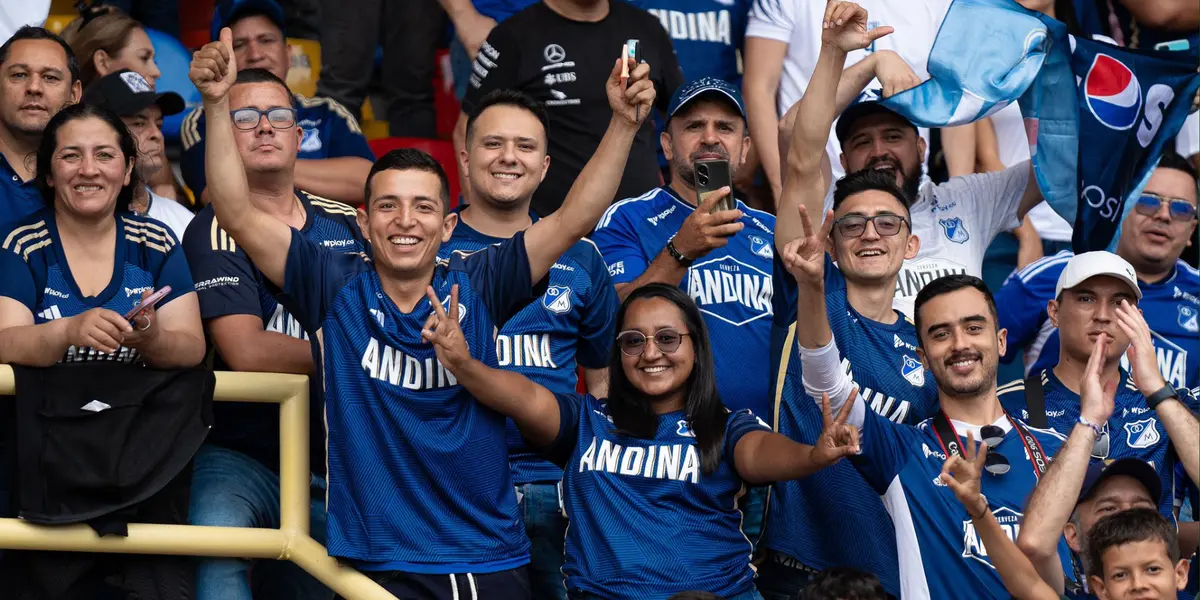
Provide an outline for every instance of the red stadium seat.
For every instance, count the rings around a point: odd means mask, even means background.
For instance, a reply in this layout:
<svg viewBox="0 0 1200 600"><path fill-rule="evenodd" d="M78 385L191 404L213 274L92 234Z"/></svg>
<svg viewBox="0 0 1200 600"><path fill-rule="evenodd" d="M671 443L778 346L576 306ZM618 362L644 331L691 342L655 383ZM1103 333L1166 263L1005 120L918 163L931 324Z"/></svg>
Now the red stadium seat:
<svg viewBox="0 0 1200 600"><path fill-rule="evenodd" d="M450 183L451 203L452 208L458 205L460 193L458 161L452 142L443 140L433 140L418 138L389 137L369 141L369 145L376 156L380 157L392 150L403 148L413 148L421 150L429 154L440 163L445 171Z"/></svg>

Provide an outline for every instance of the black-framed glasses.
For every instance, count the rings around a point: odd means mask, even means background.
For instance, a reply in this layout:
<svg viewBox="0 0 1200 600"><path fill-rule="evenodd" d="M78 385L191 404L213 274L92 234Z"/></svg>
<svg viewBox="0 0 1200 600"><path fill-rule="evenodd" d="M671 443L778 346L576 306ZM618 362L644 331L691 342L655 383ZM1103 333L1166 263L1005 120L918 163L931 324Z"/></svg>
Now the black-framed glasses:
<svg viewBox="0 0 1200 600"><path fill-rule="evenodd" d="M1170 218L1176 221L1188 222L1197 219L1197 206L1181 198L1169 198L1149 192L1144 192L1134 203L1134 210L1145 216L1154 216L1159 212L1163 203L1168 203Z"/></svg>
<svg viewBox="0 0 1200 600"><path fill-rule="evenodd" d="M295 109L286 107L277 107L264 110L249 107L231 111L231 115L234 126L240 130L254 130L265 115L268 122L276 130L289 129L295 126L297 113Z"/></svg>
<svg viewBox="0 0 1200 600"><path fill-rule="evenodd" d="M985 459L984 469L989 473L995 475L1003 475L1011 470L1011 465L1006 457L999 453L993 451L1003 440L1005 433L1003 429L995 425L988 425L980 428L980 437L982 442L987 446L989 451Z"/></svg>
<svg viewBox="0 0 1200 600"><path fill-rule="evenodd" d="M880 214L870 217L859 215L848 215L834 221L838 233L846 238L855 238L860 237L866 232L867 224L873 222L877 233L881 236L893 236L899 233L902 226L909 222L902 216L891 214Z"/></svg>
<svg viewBox="0 0 1200 600"><path fill-rule="evenodd" d="M643 353L647 344L647 336L638 331L630 330L619 333L616 342L622 353L628 356L638 356ZM660 352L670 354L678 350L683 338L691 334L680 332L674 329L666 328L657 331L652 338L653 342Z"/></svg>

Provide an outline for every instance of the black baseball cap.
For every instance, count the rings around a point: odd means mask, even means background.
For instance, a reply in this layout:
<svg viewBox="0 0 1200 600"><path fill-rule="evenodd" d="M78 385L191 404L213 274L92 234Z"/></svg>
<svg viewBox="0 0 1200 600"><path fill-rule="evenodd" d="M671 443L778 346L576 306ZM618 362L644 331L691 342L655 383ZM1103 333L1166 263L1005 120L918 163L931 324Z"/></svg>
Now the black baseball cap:
<svg viewBox="0 0 1200 600"><path fill-rule="evenodd" d="M216 5L210 25L210 39L214 41L218 40L221 29L228 26L236 21L245 13L252 13L264 15L281 29L281 33L285 28L285 15L281 5L273 0L222 0Z"/></svg>
<svg viewBox="0 0 1200 600"><path fill-rule="evenodd" d="M1161 502L1162 490L1162 482L1154 467L1147 462L1136 458L1128 457L1111 461L1103 461L1095 460L1091 461L1087 469L1077 504L1088 500L1100 484L1109 477L1120 475L1132 477L1146 488L1156 506Z"/></svg>
<svg viewBox="0 0 1200 600"><path fill-rule="evenodd" d="M141 74L130 70L124 69L104 76L92 82L84 92L82 98L83 103L105 107L123 117L133 115L153 104L157 104L164 117L184 112L186 105L181 95L170 91L157 93Z"/></svg>
<svg viewBox="0 0 1200 600"><path fill-rule="evenodd" d="M868 92L864 94L844 111L839 117L835 126L835 132L839 142L844 144L852 132L854 123L864 117L873 115L882 114L892 115L916 131L917 127L907 118L885 106L880 102L877 95Z"/></svg>

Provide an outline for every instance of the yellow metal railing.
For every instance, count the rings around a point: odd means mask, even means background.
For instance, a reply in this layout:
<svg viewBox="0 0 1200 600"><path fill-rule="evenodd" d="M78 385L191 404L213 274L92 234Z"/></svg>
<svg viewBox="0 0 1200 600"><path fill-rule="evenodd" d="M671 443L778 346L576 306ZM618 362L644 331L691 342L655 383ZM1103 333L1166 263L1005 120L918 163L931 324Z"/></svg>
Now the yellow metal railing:
<svg viewBox="0 0 1200 600"><path fill-rule="evenodd" d="M0 519L0 549L172 555L290 560L341 596L353 600L396 600L393 596L373 581L354 569L340 564L328 555L327 550L309 535L310 496L308 379L304 376L263 373L217 372L214 398L219 401L273 403L280 404L280 503L281 527L275 529L149 524L129 524L127 537L113 536L100 537L88 525L50 526L34 525L18 519ZM12 395L15 389L14 373L9 365L0 365L0 395Z"/></svg>

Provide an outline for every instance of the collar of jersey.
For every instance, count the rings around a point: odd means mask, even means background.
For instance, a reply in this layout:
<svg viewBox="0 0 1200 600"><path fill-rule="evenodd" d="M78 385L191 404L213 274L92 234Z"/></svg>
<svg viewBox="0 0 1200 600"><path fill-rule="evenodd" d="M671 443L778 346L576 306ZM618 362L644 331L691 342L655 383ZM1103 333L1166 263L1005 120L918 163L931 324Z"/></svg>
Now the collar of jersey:
<svg viewBox="0 0 1200 600"><path fill-rule="evenodd" d="M950 422L958 436L965 439L968 432L973 432L976 440L981 439L981 430L983 426L972 425L961 421L950 419ZM1008 415L1003 415L991 424L1002 429L1006 435L1013 429L1010 421Z"/></svg>
<svg viewBox="0 0 1200 600"><path fill-rule="evenodd" d="M1048 367L1043 370L1042 375L1044 389L1059 388L1064 392L1070 394L1078 399L1079 395L1071 391L1055 374L1052 367ZM1133 382L1130 373L1123 368L1119 367L1120 378L1116 392L1117 395L1128 392L1130 387L1136 390L1136 386Z"/></svg>
<svg viewBox="0 0 1200 600"><path fill-rule="evenodd" d="M0 152L0 173L4 178L5 182L10 181L13 176L17 176L20 179L4 155ZM27 181L21 181L16 185L21 186L30 186L35 185L36 177Z"/></svg>
<svg viewBox="0 0 1200 600"><path fill-rule="evenodd" d="M669 197L689 210L692 211L696 210L697 206L692 205L681 198L668 185L664 185L659 188L665 192ZM742 211L744 215L747 211L747 207L740 200L735 197L736 208Z"/></svg>
<svg viewBox="0 0 1200 600"><path fill-rule="evenodd" d="M459 219L452 234L452 238L462 238L477 241L491 245L498 244L503 242L508 238L503 238L491 236L478 231L467 224L462 218L462 213L470 204L460 204L450 212L459 215ZM536 223L540 218L531 208L529 213L532 223Z"/></svg>

